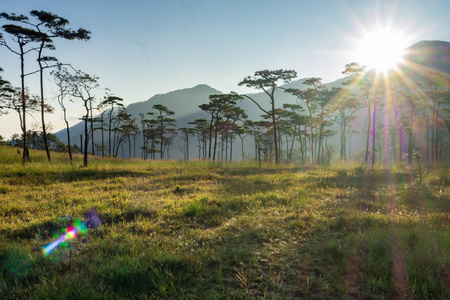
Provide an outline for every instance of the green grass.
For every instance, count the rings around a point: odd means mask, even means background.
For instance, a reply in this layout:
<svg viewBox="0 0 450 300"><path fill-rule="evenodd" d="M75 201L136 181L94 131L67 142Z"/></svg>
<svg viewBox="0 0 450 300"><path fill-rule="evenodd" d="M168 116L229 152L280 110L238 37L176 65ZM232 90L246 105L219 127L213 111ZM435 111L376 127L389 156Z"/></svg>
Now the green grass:
<svg viewBox="0 0 450 300"><path fill-rule="evenodd" d="M388 169L378 166L370 173L361 166L348 164L331 167L290 165L280 166L245 163L226 163L124 160L92 158L87 168L82 168L82 158L77 155L72 166L64 154L53 154L53 164L47 164L44 152L31 151L32 161L24 167L14 148L0 146L0 299L241 299L390 299L400 297L411 299L449 299L450 271L449 167L424 168L420 184L416 170L407 166L396 166ZM42 247L49 243L77 218L84 219L91 208L95 208L102 220L101 228L88 230L87 234L70 241L47 256L42 255Z"/></svg>

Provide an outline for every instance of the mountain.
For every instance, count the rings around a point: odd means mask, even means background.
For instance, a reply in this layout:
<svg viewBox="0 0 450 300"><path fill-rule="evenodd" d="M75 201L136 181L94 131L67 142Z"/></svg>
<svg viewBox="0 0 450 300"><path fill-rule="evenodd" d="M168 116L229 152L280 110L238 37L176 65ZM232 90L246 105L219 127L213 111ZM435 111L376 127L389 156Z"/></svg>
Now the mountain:
<svg viewBox="0 0 450 300"><path fill-rule="evenodd" d="M152 111L152 106L156 104L162 104L175 112L175 118L182 118L199 111L198 105L209 102L209 95L214 94L221 94L221 92L204 84L200 84L192 88L181 89L164 94L157 94L145 101L133 103L127 106L127 110L132 116L134 118L140 119L139 114ZM79 140L73 138L80 135L84 130L84 123L80 122L70 128L71 134L71 138L77 145ZM67 142L66 130L64 129L56 133L59 139L64 142Z"/></svg>
<svg viewBox="0 0 450 300"><path fill-rule="evenodd" d="M198 105L209 102L209 96L213 94L221 94L221 92L205 84L201 84L191 88L181 89L164 94L158 94L145 101L131 104L127 107L127 111L134 117L139 116L139 113L144 113L150 111L152 106L156 104L160 104L165 105L169 109L175 112L175 118L183 118L199 111Z"/></svg>
<svg viewBox="0 0 450 300"><path fill-rule="evenodd" d="M133 103L127 106L128 113L140 123L140 113L144 113L152 111L152 105L159 104L165 105L169 109L175 112L174 117L178 128L185 127L190 127L187 123L200 118L210 119L210 115L200 109L199 105L209 102L209 96L215 94L221 94L221 92L205 84L200 84L194 87L181 89L163 94L157 94L145 101ZM261 119L262 111L252 102L248 100L239 101L239 105L247 113L250 119ZM284 103L294 104L297 100L295 96L285 93L281 88L275 92L276 106L281 108ZM80 135L84 133L84 123L80 122L70 128L71 138L71 142L80 146ZM248 95L257 101L264 109L270 110L270 105L267 96L264 92L249 94ZM305 89L308 87L302 83L308 78L302 78L281 86L285 88L292 88ZM67 143L67 134L65 129L56 133L56 135L62 142ZM171 153L171 159L182 159L182 153L175 148ZM337 81L326 84L329 88L335 86L341 86L341 83L347 79L344 78ZM99 131L95 131L95 142L101 145L101 135ZM142 145L142 138L138 138L135 149L139 149ZM181 146L181 140L175 141L175 146ZM195 143L192 143L192 148L191 153L195 153ZM125 148L125 158L129 153ZM241 153L236 153L237 157ZM105 144L107 144L106 137Z"/></svg>
<svg viewBox="0 0 450 300"><path fill-rule="evenodd" d="M443 41L421 41L405 49L406 54L403 56L404 62L400 67L408 76L418 81L420 77L423 77L424 73L431 71L433 72L438 71L445 74L450 78L450 43Z"/></svg>
<svg viewBox="0 0 450 300"><path fill-rule="evenodd" d="M189 126L187 123L199 118L209 119L209 115L199 109L199 105L209 102L209 96L213 94L220 94L221 92L205 84L201 84L194 87L181 89L163 94L158 94L145 101L135 103L128 105L127 110L131 115L139 121L140 117L139 114L152 111L152 106L156 104L161 104L166 106L175 113L174 117L178 128ZM445 73L450 77L450 43L441 41L421 41L407 48L404 58L404 63L400 67L414 82L418 82L422 81L423 74L428 71L439 71ZM252 102L247 99L239 102L239 106L244 109L250 119L255 120L261 118L262 111ZM281 89L278 89L275 93L276 107L281 107L285 103L293 104L297 101L296 97L286 93ZM80 135L84 130L84 124L81 122L71 127L71 140L76 144L80 145ZM264 92L247 94L254 99L265 109L270 110L268 98ZM309 87L302 83L308 78L302 78L281 86L285 88L292 88L305 89ZM176 145L171 152L171 158L176 159L182 159L182 153L175 147L181 145L181 140L177 139ZM332 82L324 84L329 88L336 87L342 87L343 82L347 81L350 77L345 77ZM65 129L56 134L61 141L66 142L67 140ZM95 138L96 143L101 143L100 134L97 130ZM136 148L139 149L142 145L142 137L137 140ZM193 141L191 153L195 153L195 143ZM236 159L241 153L236 153ZM127 158L127 150L125 150L125 155Z"/></svg>

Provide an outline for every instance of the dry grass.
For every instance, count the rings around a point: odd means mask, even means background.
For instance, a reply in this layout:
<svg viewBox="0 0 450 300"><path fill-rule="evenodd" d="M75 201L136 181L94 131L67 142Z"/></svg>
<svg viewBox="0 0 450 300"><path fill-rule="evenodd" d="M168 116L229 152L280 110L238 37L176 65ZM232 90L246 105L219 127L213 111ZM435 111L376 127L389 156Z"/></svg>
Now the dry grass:
<svg viewBox="0 0 450 300"><path fill-rule="evenodd" d="M63 154L54 154L54 163L48 165L43 154L33 152L33 162L23 167L13 148L0 147L0 299L40 298L76 299L113 298L207 299L246 298L311 299L360 298L377 299L404 296L412 299L449 298L450 251L448 167L424 170L420 184L414 171L401 165L388 171L380 167L369 173L359 166L350 165L331 167L275 166L267 165L260 168L252 164L214 164L207 162L160 162L132 160L92 159L88 168L81 168L81 157L71 167ZM42 255L41 248L53 240L53 236L77 218L84 219L89 208L95 208L102 220L101 229L93 229L47 256Z"/></svg>

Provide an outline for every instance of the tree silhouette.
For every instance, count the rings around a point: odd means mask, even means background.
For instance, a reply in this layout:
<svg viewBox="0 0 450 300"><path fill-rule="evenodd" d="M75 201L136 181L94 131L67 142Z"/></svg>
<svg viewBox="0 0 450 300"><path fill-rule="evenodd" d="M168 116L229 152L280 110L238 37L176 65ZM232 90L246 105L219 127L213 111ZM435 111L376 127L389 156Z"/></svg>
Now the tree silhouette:
<svg viewBox="0 0 450 300"><path fill-rule="evenodd" d="M48 64L48 62L55 62L58 60L54 57L43 56L43 49L55 50L55 47L52 43L54 38L63 38L67 40L71 40L75 39L82 40L86 40L90 39L89 32L86 30L81 28L76 31L65 28L69 24L68 20L46 11L42 11L32 10L29 14L37 19L38 23L25 22L25 23L34 27L36 31L40 33L38 53L38 58L40 81L41 112L41 116L44 142L48 160L50 163L51 159L48 146L44 115L44 88L43 73L45 68L54 67Z"/></svg>
<svg viewBox="0 0 450 300"><path fill-rule="evenodd" d="M114 107L123 107L122 103L123 99L119 97L111 95L107 95L104 99L99 105L100 108L107 107L109 107L109 114L108 131L109 137L108 146L109 156L111 156L111 151L114 149L111 147L111 143L112 123L113 119Z"/></svg>
<svg viewBox="0 0 450 300"><path fill-rule="evenodd" d="M341 88L332 88L333 97L330 103L331 107L331 112L334 112L338 115L331 115L330 117L332 120L340 125L340 156L341 160L347 160L347 132L350 127L351 129L351 122L356 118L355 114L362 106L356 97L353 96L349 90Z"/></svg>
<svg viewBox="0 0 450 300"><path fill-rule="evenodd" d="M88 148L89 140L88 127L89 115L91 111L94 98L93 91L99 87L98 81L98 77L90 75L81 71L77 71L76 75L70 75L69 80L70 88L68 94L74 97L78 98L82 101L85 108L86 114L83 119L85 126L84 134L85 134L83 163L85 167L88 165ZM94 143L94 141L91 142Z"/></svg>
<svg viewBox="0 0 450 300"><path fill-rule="evenodd" d="M209 129L210 127L208 121L205 119L197 119L191 122L187 123L195 126L195 131L197 135L199 154L198 152L198 157L199 159L208 157L207 156L207 145Z"/></svg>
<svg viewBox="0 0 450 300"><path fill-rule="evenodd" d="M139 136L142 133L140 133L138 125L136 123L136 118L132 119L134 120L133 123L134 123L132 128L131 135L133 139L133 158L136 158L136 141Z"/></svg>
<svg viewBox="0 0 450 300"><path fill-rule="evenodd" d="M125 123L121 128L125 135L128 141L127 142L129 147L128 152L129 150L129 158L131 158L131 140L136 134L136 132L139 133L139 129L136 122L136 118L128 118Z"/></svg>
<svg viewBox="0 0 450 300"><path fill-rule="evenodd" d="M442 142L439 148L440 134L439 128L443 127L444 121L448 115L446 113L450 104L449 90L450 80L445 76L437 72L429 72L425 74L425 83L419 85L425 94L422 98L425 103L424 104L428 110L431 117L430 119L431 123L431 137L430 141L431 143L430 147L431 157L431 162L434 163L440 162L442 158ZM428 152L428 146L427 148L427 154Z"/></svg>
<svg viewBox="0 0 450 300"><path fill-rule="evenodd" d="M376 108L375 106L375 102L370 100L370 93L371 85L369 81L364 67L359 64L355 62L346 65L344 70L342 74L352 75L352 79L345 84L352 86L359 85L361 90L363 91L363 96L365 99L368 111L368 122L366 143L365 162L368 163L369 161L369 149L370 133L372 125L372 115L371 110L372 102L374 105L374 112ZM373 144L372 153L374 149L374 145Z"/></svg>
<svg viewBox="0 0 450 300"><path fill-rule="evenodd" d="M247 125L247 120L246 119L242 125L237 125L234 131L239 137L241 141L241 153L242 161L245 161L244 144L244 140L250 133L250 131Z"/></svg>
<svg viewBox="0 0 450 300"><path fill-rule="evenodd" d="M236 101L243 99L243 97L234 92L227 94L215 94L209 96L209 103L198 106L204 111L211 115L209 130L209 137L210 141L209 146L209 153L207 157L215 161L216 157L217 146L217 142L219 130L219 125L223 116L225 116L227 112L231 112L233 107L236 105ZM212 143L213 129L214 131L214 149L212 154Z"/></svg>
<svg viewBox="0 0 450 300"><path fill-rule="evenodd" d="M141 158L143 158L145 161L146 157L147 151L145 151L147 142L146 140L145 129L145 125L146 121L144 118L145 114L143 113L139 113L140 118L141 122L141 126L142 134L141 132L143 139L143 145L142 147Z"/></svg>
<svg viewBox="0 0 450 300"><path fill-rule="evenodd" d="M15 51L8 47L13 52L17 54L21 57L21 64L23 65L24 54L32 50L36 50L38 54L37 61L39 66L40 84L40 94L41 116L44 143L48 161L51 161L50 153L48 145L45 121L45 110L43 70L54 66L47 64L58 60L54 57L43 56L43 49L55 50L52 39L57 38L63 38L69 40L77 39L84 40L89 39L89 32L83 29L79 29L75 31L65 28L69 21L49 12L43 11L31 10L30 15L35 18L37 22L31 22L27 16L3 13L2 12L1 17L24 26L24 27L13 24L4 25L3 29L15 37L15 41L18 42L20 51ZM40 46L24 51L23 46L30 42L37 42ZM26 75L30 75L35 73L24 74L22 69L22 80ZM24 155L28 152L24 150Z"/></svg>
<svg viewBox="0 0 450 300"><path fill-rule="evenodd" d="M241 122L245 122L245 121L248 117L244 110L239 107L236 106L236 103L232 104L234 105L229 105L224 112L224 116L225 122L229 122L229 126L227 127L231 130L229 130L230 150L230 159L228 160L232 161L233 145L234 133L237 129L239 127L236 122L241 121ZM238 98L242 100L242 97Z"/></svg>
<svg viewBox="0 0 450 300"><path fill-rule="evenodd" d="M189 161L190 156L189 153L189 137L195 135L196 131L196 129L194 128L183 127L178 130L182 133L182 138L186 144L185 145L185 151L184 153L185 157L185 161Z"/></svg>
<svg viewBox="0 0 450 300"><path fill-rule="evenodd" d="M299 113L304 111L302 106L298 104L283 104L283 108L285 111L284 115L288 124L293 125L292 140L290 150L288 156L288 162L290 162L292 157L293 148L295 139L298 133L299 144L300 143L301 162L304 163L304 143L302 135L306 132L306 120L305 116ZM305 127L305 132L300 131L303 124Z"/></svg>
<svg viewBox="0 0 450 300"><path fill-rule="evenodd" d="M308 111L309 117L308 119L309 123L309 128L310 132L309 136L309 140L311 155L312 163L318 156L317 144L318 135L317 130L317 126L318 122L316 114L320 105L319 106L318 96L320 92L324 89L324 87L321 82L321 78L312 77L306 80L302 83L311 86L305 90L302 90L294 88L285 89L285 92L297 97L299 101L304 101L306 107ZM305 145L306 148L306 142Z"/></svg>
<svg viewBox="0 0 450 300"><path fill-rule="evenodd" d="M142 122L144 123L143 136L144 134L143 154L145 159L147 158L147 154L150 153L150 159L156 159L156 155L154 154L159 151L156 147L158 141L157 140L158 135L157 130L157 121L154 116L155 116L155 112L148 112L145 114L152 117L152 119L143 119ZM150 146L148 146L149 141L150 142Z"/></svg>
<svg viewBox="0 0 450 300"><path fill-rule="evenodd" d="M4 31L10 35L12 41L17 44L19 50L15 50L2 38L0 42L1 45L6 47L11 52L19 56L20 60L21 95L22 105L22 129L24 141L23 142L23 152L22 161L24 165L29 158L29 152L27 139L26 118L26 106L27 108L25 89L25 76L26 76L24 67L25 63L25 55L37 49L27 45L38 40L43 36L38 31L13 24L7 24L2 26L3 31ZM2 12L0 17L12 22L22 22L28 20L28 17L21 15L9 14Z"/></svg>
<svg viewBox="0 0 450 300"><path fill-rule="evenodd" d="M51 74L56 85L58 89L57 95L57 99L63 112L64 121L66 125L67 139L68 137L67 147L69 155L70 164L74 163L73 162L72 151L70 136L70 128L67 116L67 109L65 105L65 99L69 92L70 86L71 75L66 69L61 66L57 66L56 70L53 70Z"/></svg>
<svg viewBox="0 0 450 300"><path fill-rule="evenodd" d="M165 142L169 142L170 144L170 138L164 136L168 132L169 126L175 126L175 119L168 117L174 115L174 112L170 110L165 106L160 104L156 104L151 107L157 111L156 115L155 113L155 118L157 122L158 125L157 130L160 142L160 159L162 160L164 157L164 147Z"/></svg>
<svg viewBox="0 0 450 300"><path fill-rule="evenodd" d="M5 80L0 76L0 116L1 115L5 113L5 114L8 112L2 112L1 110L7 108L6 105L6 98L8 98L14 91L9 81ZM3 72L3 70L4 69L0 68L0 72ZM0 41L2 37L2 36L0 33Z"/></svg>
<svg viewBox="0 0 450 300"><path fill-rule="evenodd" d="M3 108L5 108L17 112L19 117L20 127L23 135L24 126L23 119L23 98L25 98L25 110L27 114L39 111L40 106L39 101L39 97L30 93L28 88L25 89L25 93L22 92L21 88L9 88L7 92L3 95ZM48 112L52 112L53 108L47 104L45 107ZM23 137L25 142L29 143L28 139L29 135L27 137ZM27 147L28 150L28 144Z"/></svg>
<svg viewBox="0 0 450 300"><path fill-rule="evenodd" d="M248 87L255 88L261 90L269 96L269 102L272 109L268 110L264 109L258 102L248 95L243 96L249 99L258 106L258 108L268 115L272 117L272 123L273 139L275 150L275 160L276 164L279 164L278 141L277 132L277 128L275 110L275 98L274 94L278 86L278 82L281 81L284 83L287 83L293 80L298 74L293 70L264 70L255 72L254 76L249 76L243 79L239 84L239 86L244 85Z"/></svg>
<svg viewBox="0 0 450 300"><path fill-rule="evenodd" d="M119 109L119 110L114 118L114 126L113 157L117 157L120 146L125 142L131 138L131 128L130 124L131 120L131 114L128 114L127 109L123 107ZM123 154L123 150L122 153Z"/></svg>
<svg viewBox="0 0 450 300"><path fill-rule="evenodd" d="M323 163L323 157L324 129L327 124L326 115L327 115L326 110L327 105L329 105L329 101L333 98L334 92L327 89L323 89L318 93L316 101L318 102L318 106L320 107L320 111L318 117L319 132L318 135L318 147L317 164Z"/></svg>

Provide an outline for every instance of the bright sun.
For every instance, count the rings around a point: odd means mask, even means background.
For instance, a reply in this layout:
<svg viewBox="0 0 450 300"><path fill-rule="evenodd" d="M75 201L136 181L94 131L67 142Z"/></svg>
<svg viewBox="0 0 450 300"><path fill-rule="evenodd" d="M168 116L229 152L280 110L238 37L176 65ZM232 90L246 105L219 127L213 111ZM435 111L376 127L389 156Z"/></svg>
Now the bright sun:
<svg viewBox="0 0 450 300"><path fill-rule="evenodd" d="M379 29L365 33L362 39L358 42L357 51L358 60L361 64L366 66L368 70L373 69L377 72L381 72L385 73L392 69L396 69L397 65L402 62L402 57L407 46L406 38L399 32L394 32L393 30L385 28L387 29Z"/></svg>

